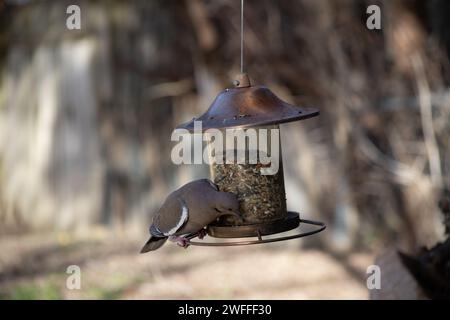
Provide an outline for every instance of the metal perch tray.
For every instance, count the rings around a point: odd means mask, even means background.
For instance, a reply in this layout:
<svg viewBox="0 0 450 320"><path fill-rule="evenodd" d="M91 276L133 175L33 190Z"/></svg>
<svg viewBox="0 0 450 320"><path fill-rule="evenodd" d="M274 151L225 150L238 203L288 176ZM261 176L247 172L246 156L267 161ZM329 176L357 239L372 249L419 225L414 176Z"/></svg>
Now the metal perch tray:
<svg viewBox="0 0 450 320"><path fill-rule="evenodd" d="M231 238L254 237L258 239L250 240L224 242L209 242L189 241L189 245L200 246L237 246L259 244L283 241L304 237L318 233L324 230L327 226L322 222L310 220L300 219L299 214L295 212L288 212L287 218L273 222L252 225L234 226L223 226L211 225L206 229L208 234L209 235L216 238ZM314 230L306 232L299 232L292 235L263 239L263 236L270 235L277 233L283 233L294 229L302 225L300 224L305 224L317 226L319 227ZM196 237L195 234L191 239Z"/></svg>

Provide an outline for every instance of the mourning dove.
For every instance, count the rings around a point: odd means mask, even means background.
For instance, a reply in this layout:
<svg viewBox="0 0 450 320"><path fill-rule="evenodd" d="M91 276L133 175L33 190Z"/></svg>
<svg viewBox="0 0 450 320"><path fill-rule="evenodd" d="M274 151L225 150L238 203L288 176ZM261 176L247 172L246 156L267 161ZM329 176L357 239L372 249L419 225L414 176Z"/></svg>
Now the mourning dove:
<svg viewBox="0 0 450 320"><path fill-rule="evenodd" d="M226 215L233 215L242 220L239 211L239 204L235 194L226 192L221 192L215 184L206 178L188 183L170 194L156 214L149 229L150 233L150 238L141 250L141 253L155 250L161 247L167 239L177 242L180 246L187 247L189 240L192 236L197 235L201 238L205 235L205 227L216 220L221 216Z"/></svg>

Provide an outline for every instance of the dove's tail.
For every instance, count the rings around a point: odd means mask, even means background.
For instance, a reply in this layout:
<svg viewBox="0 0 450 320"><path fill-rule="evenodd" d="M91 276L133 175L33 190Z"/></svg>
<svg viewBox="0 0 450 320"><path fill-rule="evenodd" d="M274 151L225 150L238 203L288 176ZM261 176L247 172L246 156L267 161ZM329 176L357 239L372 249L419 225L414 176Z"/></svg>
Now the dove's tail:
<svg viewBox="0 0 450 320"><path fill-rule="evenodd" d="M151 251L157 250L159 248L165 243L168 238L166 237L157 237L151 236L150 239L149 239L141 250L140 252L141 254L144 253Z"/></svg>

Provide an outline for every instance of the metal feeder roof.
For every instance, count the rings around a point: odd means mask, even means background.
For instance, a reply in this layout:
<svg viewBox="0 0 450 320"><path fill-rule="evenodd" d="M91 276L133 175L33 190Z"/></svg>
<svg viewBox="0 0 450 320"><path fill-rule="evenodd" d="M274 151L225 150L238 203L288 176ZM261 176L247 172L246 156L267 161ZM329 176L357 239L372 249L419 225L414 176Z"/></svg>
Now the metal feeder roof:
<svg viewBox="0 0 450 320"><path fill-rule="evenodd" d="M243 74L235 83L236 87L232 88L226 89L219 94L206 112L198 118L193 118L192 120L177 127L177 129L182 128L192 132L194 131L194 121L202 121L202 130L230 128L241 128L257 126L278 124L306 119L319 115L319 110L311 108L302 108L294 106L279 99L269 88L262 86L252 86L247 75Z"/></svg>

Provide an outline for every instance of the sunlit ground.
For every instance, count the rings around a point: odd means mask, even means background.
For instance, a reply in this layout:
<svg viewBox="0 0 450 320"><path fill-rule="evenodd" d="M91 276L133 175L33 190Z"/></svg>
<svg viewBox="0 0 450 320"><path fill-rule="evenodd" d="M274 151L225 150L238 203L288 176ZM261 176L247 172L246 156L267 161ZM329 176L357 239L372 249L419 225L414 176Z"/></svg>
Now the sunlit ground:
<svg viewBox="0 0 450 320"><path fill-rule="evenodd" d="M113 236L102 233L76 239L67 234L7 236L0 237L0 297L4 299L229 299L367 299L368 293L365 284L365 272L368 265L372 264L373 256L367 253L355 253L341 259L316 249L303 250L297 240L286 243L241 247L210 248L200 247L190 247L185 250L170 243L155 252L142 255L137 254L144 240ZM81 290L68 290L66 286L66 268L70 265L78 265L81 269Z"/></svg>

